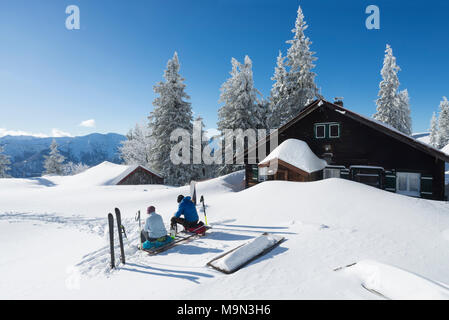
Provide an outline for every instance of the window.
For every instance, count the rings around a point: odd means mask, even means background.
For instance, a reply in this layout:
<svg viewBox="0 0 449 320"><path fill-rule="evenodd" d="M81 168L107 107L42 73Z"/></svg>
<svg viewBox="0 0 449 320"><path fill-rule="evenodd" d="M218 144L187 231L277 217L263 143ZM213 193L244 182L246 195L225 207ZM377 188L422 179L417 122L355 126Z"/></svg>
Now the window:
<svg viewBox="0 0 449 320"><path fill-rule="evenodd" d="M338 138L340 135L340 128L339 124L330 124L329 127L329 137L332 138Z"/></svg>
<svg viewBox="0 0 449 320"><path fill-rule="evenodd" d="M324 125L316 125L315 128L315 137L318 138L325 138L326 136L326 126Z"/></svg>
<svg viewBox="0 0 449 320"><path fill-rule="evenodd" d="M323 171L323 179L334 178L340 178L340 169L338 168L325 168Z"/></svg>
<svg viewBox="0 0 449 320"><path fill-rule="evenodd" d="M396 192L402 194L412 196L420 196L420 189L421 175L418 173L402 172L398 172L397 175L396 188Z"/></svg>
<svg viewBox="0 0 449 320"><path fill-rule="evenodd" d="M338 123L319 123L314 125L314 134L316 139L335 138L339 138L340 136L340 124Z"/></svg>
<svg viewBox="0 0 449 320"><path fill-rule="evenodd" d="M258 170L258 178L259 182L266 181L267 179L268 171L268 167L260 167Z"/></svg>

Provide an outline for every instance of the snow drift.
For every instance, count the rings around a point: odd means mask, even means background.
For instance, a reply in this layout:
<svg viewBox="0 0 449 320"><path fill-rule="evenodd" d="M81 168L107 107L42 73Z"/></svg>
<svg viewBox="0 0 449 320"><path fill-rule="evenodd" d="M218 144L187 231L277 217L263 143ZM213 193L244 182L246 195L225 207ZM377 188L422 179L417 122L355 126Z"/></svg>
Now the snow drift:
<svg viewBox="0 0 449 320"><path fill-rule="evenodd" d="M421 300L425 299L440 300L449 300L449 288L418 275L401 269L396 267L380 263L376 261L365 260L359 262L352 266L346 269L347 273L355 275L362 282L362 286L368 289L380 294L385 297L390 299L405 300Z"/></svg>

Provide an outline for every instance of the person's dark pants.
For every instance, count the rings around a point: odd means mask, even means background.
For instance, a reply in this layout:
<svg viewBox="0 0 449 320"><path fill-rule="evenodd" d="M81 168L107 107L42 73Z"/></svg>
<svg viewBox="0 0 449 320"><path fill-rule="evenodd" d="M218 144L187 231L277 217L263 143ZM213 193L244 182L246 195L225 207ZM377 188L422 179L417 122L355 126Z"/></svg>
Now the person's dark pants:
<svg viewBox="0 0 449 320"><path fill-rule="evenodd" d="M191 228L197 226L198 220L191 222L187 221L186 219L182 218L173 217L171 220L171 224L172 226L176 226L176 224L180 224L186 229Z"/></svg>

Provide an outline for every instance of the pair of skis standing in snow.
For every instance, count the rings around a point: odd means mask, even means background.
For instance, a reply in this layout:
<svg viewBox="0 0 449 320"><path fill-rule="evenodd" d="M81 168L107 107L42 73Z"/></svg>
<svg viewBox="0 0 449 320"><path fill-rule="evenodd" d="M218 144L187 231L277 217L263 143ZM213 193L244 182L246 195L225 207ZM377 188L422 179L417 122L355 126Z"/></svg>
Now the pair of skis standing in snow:
<svg viewBox="0 0 449 320"><path fill-rule="evenodd" d="M199 221L199 217L194 203L189 196L185 197L182 195L178 195L177 200L179 205L178 210L172 218L171 221L170 233L168 235L161 216L157 214L154 206L147 207L147 212L148 216L145 222L144 229L140 231L141 243L141 248L146 251L154 252L181 241L186 239L186 237L177 237L177 225L180 224L184 227L184 232L191 235L188 236L200 235L200 236L204 235L207 229L203 222ZM204 204L204 199L202 198L203 206Z"/></svg>

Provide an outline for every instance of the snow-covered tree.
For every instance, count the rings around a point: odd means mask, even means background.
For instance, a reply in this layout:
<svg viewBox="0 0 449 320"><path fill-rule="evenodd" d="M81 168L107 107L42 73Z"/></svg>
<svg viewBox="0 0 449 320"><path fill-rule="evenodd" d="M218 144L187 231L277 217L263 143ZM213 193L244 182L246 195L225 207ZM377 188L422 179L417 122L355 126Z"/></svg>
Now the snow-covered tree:
<svg viewBox="0 0 449 320"><path fill-rule="evenodd" d="M225 104L218 110L218 129L223 132L224 129L241 129L245 130L249 128L257 129L263 127L263 119L260 118L259 106L257 96L259 93L254 86L252 68L252 60L246 55L243 65L234 58L231 61L232 66L231 77L222 85L221 89L220 102Z"/></svg>
<svg viewBox="0 0 449 320"><path fill-rule="evenodd" d="M151 136L151 131L147 126L143 126L137 123L134 128L127 133L127 140L123 141L121 146L119 148L120 155L125 164L130 165L140 165L148 167L152 167L150 159L151 150L154 145L154 140Z"/></svg>
<svg viewBox="0 0 449 320"><path fill-rule="evenodd" d="M443 96L443 100L440 103L439 108L440 108L438 124L438 148L442 148L449 144L449 102L447 98Z"/></svg>
<svg viewBox="0 0 449 320"><path fill-rule="evenodd" d="M265 127L265 122L266 113L261 109L267 106L266 104L262 107L257 97L259 93L254 86L252 68L252 60L246 55L243 65L234 58L231 59L232 69L230 73L231 77L222 85L221 89L220 102L225 104L218 110L218 128L221 132L224 139L225 143L232 143L233 139L226 136L226 130L233 130L240 129L244 131L248 129L257 129ZM225 174L241 168L238 166L224 165L220 170L220 174Z"/></svg>
<svg viewBox="0 0 449 320"><path fill-rule="evenodd" d="M431 120L430 129L430 145L434 147L438 147L438 123L437 119L436 114L437 113L433 112Z"/></svg>
<svg viewBox="0 0 449 320"><path fill-rule="evenodd" d="M400 91L398 97L399 101L398 116L398 130L408 135L412 135L412 122L410 113L409 100L408 90L406 89L402 91Z"/></svg>
<svg viewBox="0 0 449 320"><path fill-rule="evenodd" d="M259 114L260 123L259 128L266 128L266 129L270 128L271 115L270 104L270 100L268 99L264 99L262 96L259 100L258 98L257 106L258 105L257 109Z"/></svg>
<svg viewBox="0 0 449 320"><path fill-rule="evenodd" d="M202 162L203 152L210 142L205 133L205 125L201 116L198 116L194 122L194 133L192 139L198 141L192 141L192 153L194 158L196 154L201 157L196 156L199 159L195 159L193 166L193 172L192 179L197 181L215 177L217 169L217 165L215 163L209 164L205 164L203 160ZM201 144L200 141L197 140L201 140Z"/></svg>
<svg viewBox="0 0 449 320"><path fill-rule="evenodd" d="M150 156L150 160L156 171L163 175L167 184L176 185L182 185L190 182L193 172L192 164L174 164L170 157L171 151L176 142L172 142L170 139L172 132L177 129L183 129L192 132L192 116L191 103L184 100L191 98L185 92L184 79L180 76L179 71L180 67L177 53L175 52L173 58L168 61L164 76L165 81L159 82L154 88L154 92L160 96L153 101L154 109L149 116L150 124L151 136L154 141Z"/></svg>
<svg viewBox="0 0 449 320"><path fill-rule="evenodd" d="M316 74L311 70L315 67L314 62L318 58L314 57L315 52L310 51L310 47L312 43L309 38L305 36L305 31L308 27L303 14L301 7L298 7L297 16L295 27L292 31L294 38L286 42L290 45L287 54L285 64L288 68L286 78L287 101L281 119L281 125L295 116L309 103L315 98L320 96L315 81Z"/></svg>
<svg viewBox="0 0 449 320"><path fill-rule="evenodd" d="M287 78L287 72L285 66L285 58L279 50L279 54L277 58L277 62L274 74L272 78L270 79L274 81L270 94L270 112L268 122L268 126L271 128L278 128L283 120L289 116L284 114L288 110L287 105L288 105Z"/></svg>
<svg viewBox="0 0 449 320"><path fill-rule="evenodd" d="M71 175L75 175L83 172L90 168L89 167L89 166L82 163L79 163L77 164L70 161L71 162L69 162L63 166L63 174L67 176Z"/></svg>
<svg viewBox="0 0 449 320"><path fill-rule="evenodd" d="M376 102L377 106L377 111L373 117L377 120L389 125L407 134L411 134L411 125L410 110L408 104L408 92L405 90L399 93L398 90L400 84L397 73L400 71L400 67L396 63L396 59L393 55L393 50L387 43L385 52L385 56L381 73L383 79L382 80L379 85L380 89L378 95L379 97Z"/></svg>
<svg viewBox="0 0 449 320"><path fill-rule="evenodd" d="M63 175L64 173L64 167L63 163L65 160L64 156L61 155L58 150L58 146L55 140L53 138L53 140L50 147L50 153L48 156L44 156L45 160L44 165L45 170L45 174L54 175Z"/></svg>
<svg viewBox="0 0 449 320"><path fill-rule="evenodd" d="M4 150L4 146L0 146L0 178L7 178L11 177L6 173L10 170L9 164L10 166L10 160L8 155L3 154Z"/></svg>

